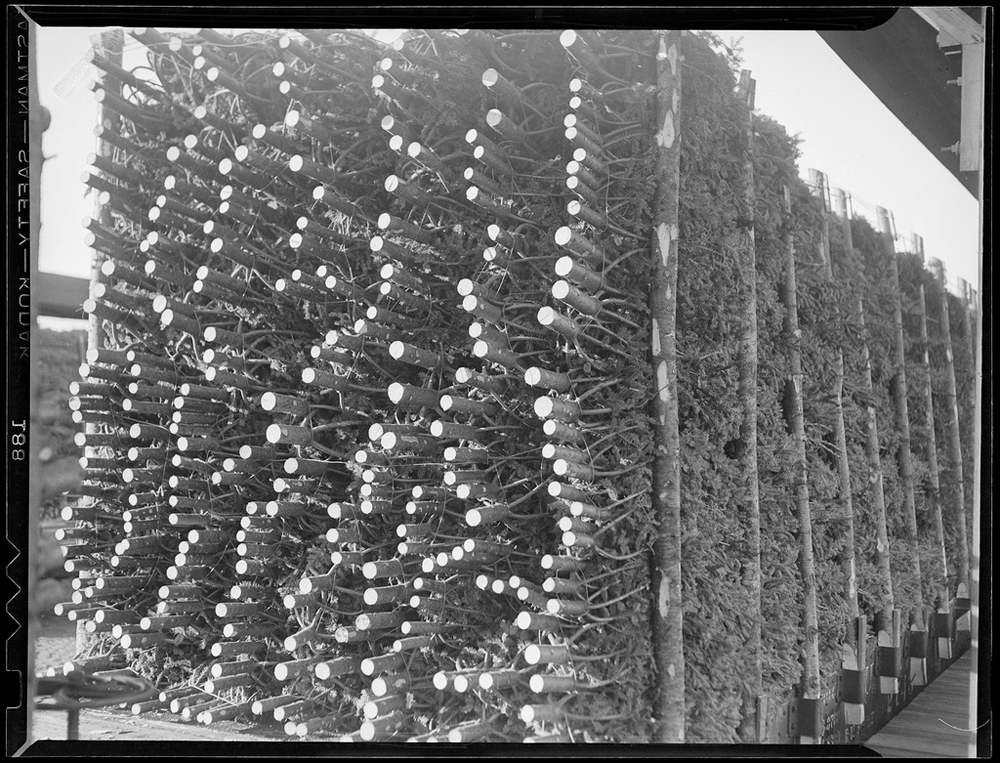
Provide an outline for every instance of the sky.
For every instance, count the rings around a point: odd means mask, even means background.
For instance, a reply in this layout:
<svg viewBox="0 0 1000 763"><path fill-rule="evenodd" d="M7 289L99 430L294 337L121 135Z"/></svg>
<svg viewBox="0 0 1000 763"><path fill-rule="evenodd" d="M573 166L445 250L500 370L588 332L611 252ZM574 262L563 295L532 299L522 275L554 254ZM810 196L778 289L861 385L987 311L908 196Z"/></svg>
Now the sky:
<svg viewBox="0 0 1000 763"><path fill-rule="evenodd" d="M856 214L875 222L875 205L891 210L900 239L896 249L903 250L912 230L923 237L926 256L944 261L950 284L959 276L979 288L978 263L979 203L861 82L814 31L727 31L720 36L728 43L737 43L742 48L744 65L756 80L756 107L801 138L800 174L805 178L810 167L827 173L829 185L851 193ZM98 28L38 28L38 75L40 103L51 111L52 125L44 135L39 270L89 278L89 251L83 244L82 219L94 212L94 204L79 176L88 168L87 155L96 150L97 105L88 86L96 70L82 61ZM126 33L125 68L143 63L143 47ZM52 327L67 327L67 323L50 319Z"/></svg>

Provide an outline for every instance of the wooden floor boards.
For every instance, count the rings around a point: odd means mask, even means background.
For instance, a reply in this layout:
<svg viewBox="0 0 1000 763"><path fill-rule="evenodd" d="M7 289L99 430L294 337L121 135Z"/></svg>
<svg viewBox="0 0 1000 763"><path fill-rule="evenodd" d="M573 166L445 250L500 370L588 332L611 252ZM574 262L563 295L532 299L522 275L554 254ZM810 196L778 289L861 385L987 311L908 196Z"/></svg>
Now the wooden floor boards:
<svg viewBox="0 0 1000 763"><path fill-rule="evenodd" d="M967 652L927 687L894 719L864 744L868 747L886 757L938 757L965 758L974 756L975 733L968 730L974 725L970 720L969 699L971 652Z"/></svg>

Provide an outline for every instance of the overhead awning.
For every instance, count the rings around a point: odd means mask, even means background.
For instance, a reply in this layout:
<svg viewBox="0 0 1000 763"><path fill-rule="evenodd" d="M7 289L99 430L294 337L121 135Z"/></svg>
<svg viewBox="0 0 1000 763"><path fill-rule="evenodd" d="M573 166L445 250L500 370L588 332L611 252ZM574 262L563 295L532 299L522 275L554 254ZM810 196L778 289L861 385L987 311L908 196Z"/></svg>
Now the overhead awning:
<svg viewBox="0 0 1000 763"><path fill-rule="evenodd" d="M982 83L985 42L984 28L980 21L983 8L938 7L934 8L901 8L885 23L867 31L819 31L820 36L929 151L977 198L979 188L980 132L983 115L983 94Z"/></svg>

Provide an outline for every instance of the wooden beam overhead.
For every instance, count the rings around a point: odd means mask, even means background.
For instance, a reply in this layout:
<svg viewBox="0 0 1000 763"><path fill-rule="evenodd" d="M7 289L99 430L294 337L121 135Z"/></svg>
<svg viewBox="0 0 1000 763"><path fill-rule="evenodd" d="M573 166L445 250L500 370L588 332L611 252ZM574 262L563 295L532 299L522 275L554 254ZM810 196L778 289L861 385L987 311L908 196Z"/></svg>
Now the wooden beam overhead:
<svg viewBox="0 0 1000 763"><path fill-rule="evenodd" d="M980 169L982 150L981 139L981 129L983 120L984 99L985 43L962 45L962 73L961 136L959 144L959 171L976 171Z"/></svg>
<svg viewBox="0 0 1000 763"><path fill-rule="evenodd" d="M961 9L957 8L901 8L883 25L864 31L818 30L819 35L925 147L975 197L978 193L977 165L972 155L979 151L980 142L972 133L982 121L982 68L981 57L977 75L972 72L967 81L963 70L970 67L976 54L972 49L984 47L985 43L961 44L982 35L983 26Z"/></svg>
<svg viewBox="0 0 1000 763"><path fill-rule="evenodd" d="M944 40L950 44L968 45L985 42L985 35L983 27L958 7L914 7L913 10L939 31L948 37ZM947 38L951 38L955 42L950 42Z"/></svg>

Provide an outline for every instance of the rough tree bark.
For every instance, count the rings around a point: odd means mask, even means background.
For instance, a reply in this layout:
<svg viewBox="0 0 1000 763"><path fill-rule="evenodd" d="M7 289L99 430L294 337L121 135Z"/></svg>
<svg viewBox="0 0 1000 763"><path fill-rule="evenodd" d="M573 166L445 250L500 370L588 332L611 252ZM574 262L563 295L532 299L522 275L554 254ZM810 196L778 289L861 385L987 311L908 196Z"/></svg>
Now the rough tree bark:
<svg viewBox="0 0 1000 763"><path fill-rule="evenodd" d="M652 583L656 598L653 616L654 656L657 674L654 742L683 743L685 736L683 622L681 577L680 454L677 389L676 317L676 295L678 264L678 206L679 184L681 76L681 35L677 30L658 34L656 55L657 67L656 117L654 139L656 150L656 189L653 208L651 245L652 257L651 295L653 376L656 392L653 403L655 438L655 451L652 467L652 500L659 527L653 553Z"/></svg>
<svg viewBox="0 0 1000 763"><path fill-rule="evenodd" d="M883 623L888 621L889 614L895 606L890 559L886 509L876 413L875 407L871 401L874 394L869 344L866 334L862 347L862 358L864 369L864 392L869 400L867 405L866 456L869 466L869 481L872 487L872 498L876 523L876 563L884 589L881 612ZM863 297L858 295L858 317L860 329L865 330L865 315Z"/></svg>
<svg viewBox="0 0 1000 763"><path fill-rule="evenodd" d="M890 622L894 603L891 569L888 550L888 534L876 413L873 404L873 383L869 344L865 331L864 288L863 276L851 273L858 278L857 317L858 325L862 332L863 393L866 398L866 432L865 453L869 468L869 481L872 491L872 500L876 525L876 548L875 561L884 590L879 617L883 627ZM841 223L847 250L853 255L853 240L851 226L851 215L846 194L838 189L833 195L836 211Z"/></svg>
<svg viewBox="0 0 1000 763"><path fill-rule="evenodd" d="M899 454L900 475L904 494L904 518L911 570L916 582L916 592L912 604L911 619L922 631L924 622L922 579L918 538L908 405L908 392L906 374L905 341L902 314L902 299L896 254L888 213L883 207L878 207L879 226L885 250L890 266L890 286L894 325L894 350L895 372L892 388L900 441Z"/></svg>
<svg viewBox="0 0 1000 763"><path fill-rule="evenodd" d="M972 369L976 368L978 353L972 314L976 309L976 301L975 292L969 284L962 279L959 279L963 294L962 305L963 303L962 317L963 336L969 356ZM978 412L975 384L970 384L965 404L971 415L972 422L977 420ZM965 475L974 475L978 454L973 448L973 452L963 452L965 467Z"/></svg>
<svg viewBox="0 0 1000 763"><path fill-rule="evenodd" d="M923 365L925 380L924 390L925 406L925 426L927 433L927 454L930 485L930 498L935 537L937 568L935 572L938 589L935 594L940 601L947 601L945 591L948 575L948 565L941 503L939 466L938 462L933 400L932 370L930 360L925 291L922 283L919 288L919 307Z"/></svg>
<svg viewBox="0 0 1000 763"><path fill-rule="evenodd" d="M864 670L868 620L862 617L858 599L857 548L855 541L854 497L851 487L851 460L847 448L847 427L844 417L844 387L845 371L843 346L838 346L834 369L834 399L836 406L834 425L834 437L837 449L837 476L840 482L840 501L844 514L844 575L847 579L847 613L851 620L848 641L841 649L844 670ZM833 256L830 250L830 205L826 195L827 185L825 173L817 173L817 185L822 192L823 206L823 243L825 254L823 261L826 277L833 283ZM830 199L844 227L844 245L848 252L847 262L850 262L854 242L851 236L851 226L847 211L847 198L842 190L830 189ZM849 725L859 726L865 722L865 707L863 703L844 701L843 706L844 721ZM842 325L844 318L838 305L835 320ZM850 283L850 270L845 276Z"/></svg>
<svg viewBox="0 0 1000 763"><path fill-rule="evenodd" d="M834 210L841 224L841 228L844 239L844 246L847 254L853 256L853 240L850 222L851 216L849 211L848 196L842 189L836 188L831 189L831 199Z"/></svg>
<svg viewBox="0 0 1000 763"><path fill-rule="evenodd" d="M965 308L962 315L963 333L967 343L973 367L975 367L978 353L977 343L975 333L975 326L972 316L977 308L977 297L975 291L968 282L961 280ZM975 403L975 394L973 391L970 395L970 401Z"/></svg>
<svg viewBox="0 0 1000 763"><path fill-rule="evenodd" d="M795 446L794 478L795 500L799 524L799 541L800 547L799 564L803 590L803 618L804 640L802 652L803 672L802 685L804 699L819 699L821 690L818 635L817 590L806 454L806 436L804 422L802 393L801 332L798 321L794 239L792 227L790 190L786 187L784 191L784 218L785 280L783 298L786 311L784 326L790 349L790 377L791 409L788 420Z"/></svg>
<svg viewBox="0 0 1000 763"><path fill-rule="evenodd" d="M954 509L952 518L958 538L958 584L968 586L970 570L969 551L965 497L958 397L952 344L947 290L945 284L943 268L939 267L937 273L941 291L941 303L939 319L939 326L945 349L945 397L949 415L948 436L949 470L952 476L953 502Z"/></svg>
<svg viewBox="0 0 1000 763"><path fill-rule="evenodd" d="M835 362L834 393L835 403L835 419L834 423L836 447L838 456L838 476L840 484L840 500L844 516L844 572L848 582L847 591L848 615L856 619L860 613L858 602L856 574L854 512L851 485L851 475L843 405L845 370L843 348L838 346ZM817 192L823 203L824 213L821 234L821 253L824 275L833 284L834 278L829 242L829 210L826 197L826 176L821 172L810 170ZM834 319L838 324L841 320L840 312L837 308Z"/></svg>
<svg viewBox="0 0 1000 763"><path fill-rule="evenodd" d="M756 256L754 223L755 197L753 155L753 116L755 83L747 69L741 73L737 96L746 106L743 128L746 141L742 178L743 188L738 217L741 223L738 229L737 250L740 291L741 329L737 360L739 397L742 419L739 435L741 480L745 490L743 522L745 534L743 558L743 580L749 608L747 615L751 625L746 638L745 648L750 666L749 682L746 689L740 735L744 741L763 741L765 717L762 676L762 653L760 497L758 468L757 423L758 332L757 319Z"/></svg>

